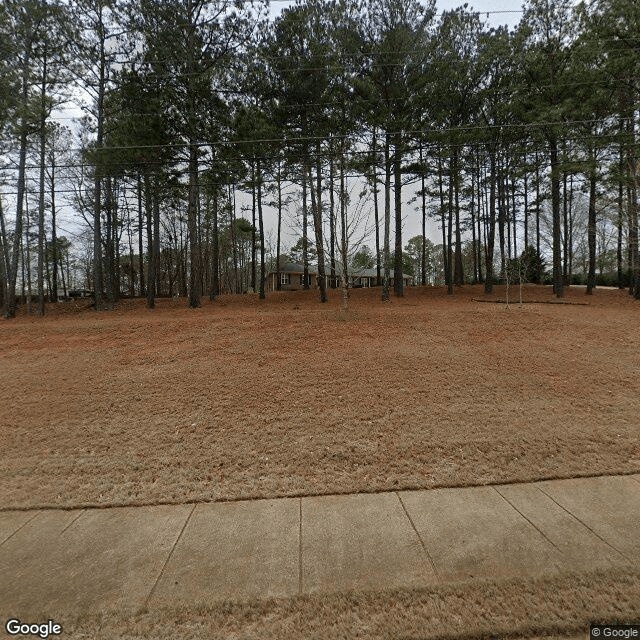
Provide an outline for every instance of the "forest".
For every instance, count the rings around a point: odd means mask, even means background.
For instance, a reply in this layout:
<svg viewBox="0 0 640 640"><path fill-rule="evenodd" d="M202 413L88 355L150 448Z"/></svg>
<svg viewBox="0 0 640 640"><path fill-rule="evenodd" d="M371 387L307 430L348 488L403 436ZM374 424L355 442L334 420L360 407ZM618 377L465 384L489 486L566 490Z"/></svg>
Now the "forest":
<svg viewBox="0 0 640 640"><path fill-rule="evenodd" d="M467 5L439 12L433 0L299 0L289 6L241 0L5 0L0 7L0 298L5 318L13 318L21 304L42 315L48 302L67 298L73 288L91 291L98 311L125 297L145 297L152 308L157 297L184 296L189 307L199 307L202 297L251 291L266 297L266 274L290 260L317 267L321 301L341 277L344 289L353 264L376 269L382 300L404 295L402 273L412 272L415 284L440 284L451 294L464 283L483 283L486 294L503 279L552 284L558 298L570 284L586 284L587 295L599 284L618 286L640 299L640 258L638 252L638 191L640 171L637 144L640 109L640 4L633 0L526 0L515 27L499 26ZM407 219L418 221L422 234L406 237ZM275 211L273 233L265 225L266 210ZM292 228L298 242L285 247L285 232ZM428 238L431 225L438 229L438 243Z"/></svg>

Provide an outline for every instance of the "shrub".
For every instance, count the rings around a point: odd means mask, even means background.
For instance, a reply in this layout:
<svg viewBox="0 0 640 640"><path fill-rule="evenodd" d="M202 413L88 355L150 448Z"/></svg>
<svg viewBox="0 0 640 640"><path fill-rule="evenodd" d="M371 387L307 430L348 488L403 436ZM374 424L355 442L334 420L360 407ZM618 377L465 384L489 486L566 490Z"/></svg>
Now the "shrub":
<svg viewBox="0 0 640 640"><path fill-rule="evenodd" d="M510 281L515 282L530 282L538 284L544 281L546 275L545 268L545 261L532 245L530 245L525 248L520 257L510 260L508 265Z"/></svg>

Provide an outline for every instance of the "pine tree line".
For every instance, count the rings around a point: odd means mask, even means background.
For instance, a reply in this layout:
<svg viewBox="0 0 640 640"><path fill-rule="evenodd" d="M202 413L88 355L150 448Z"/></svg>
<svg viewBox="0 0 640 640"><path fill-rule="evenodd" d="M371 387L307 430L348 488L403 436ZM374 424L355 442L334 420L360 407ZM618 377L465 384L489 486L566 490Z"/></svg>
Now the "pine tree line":
<svg viewBox="0 0 640 640"><path fill-rule="evenodd" d="M520 259L536 265L527 277L543 280L543 255L549 255L555 294L561 297L577 266L586 270L587 293L592 293L606 251L615 264L617 284L640 298L637 135L640 87L640 7L631 0L603 0L575 5L569 0L528 0L517 28L492 28L466 6L439 14L433 1L401 0L302 0L273 16L261 2L186 0L55 0L6 0L0 9L0 291L5 317L13 317L23 291L42 315L46 300L79 285L94 292L97 310L125 295L145 296L151 308L157 296L182 295L196 308L204 295L253 290L266 296L266 271L280 269L285 227L299 225L301 258L307 283L311 262L318 267L321 300L346 272L364 238L354 231L365 210L373 217L367 237L384 299L404 293L402 273L414 268L417 282L442 281L451 293L464 282L484 282L486 293ZM55 121L61 107L75 101L87 114L75 132ZM403 243L404 216L418 215L423 234ZM264 207L278 211L275 239L266 234ZM427 223L433 219L441 229L440 247L428 242ZM60 209L73 212L73 228L60 235Z"/></svg>

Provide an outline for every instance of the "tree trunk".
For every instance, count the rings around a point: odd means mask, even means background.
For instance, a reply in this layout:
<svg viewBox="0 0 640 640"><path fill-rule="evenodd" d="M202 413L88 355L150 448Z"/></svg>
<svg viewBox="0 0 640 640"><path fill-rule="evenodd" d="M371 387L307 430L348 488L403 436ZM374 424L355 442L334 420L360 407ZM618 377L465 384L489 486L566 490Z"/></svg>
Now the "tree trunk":
<svg viewBox="0 0 640 640"><path fill-rule="evenodd" d="M422 144L420 144L419 152L420 156L421 174L421 192L422 214L422 235L421 268L421 284L425 286L427 281L426 270L426 203L425 180L423 161L423 151Z"/></svg>
<svg viewBox="0 0 640 640"><path fill-rule="evenodd" d="M0 196L0 249L2 254L0 257L1 261L0 270L0 304L2 304L2 308L5 309L8 301L8 275L10 272L10 266L4 213L2 205L2 199Z"/></svg>
<svg viewBox="0 0 640 640"><path fill-rule="evenodd" d="M16 210L16 218L10 268L7 275L8 283L8 291L4 314L6 318L14 318L16 314L16 288L18 269L18 262L21 250L24 200L26 173L27 129L27 107L29 87L29 69L31 48L33 35L29 30L25 44L25 54L22 64L21 98L20 103L23 108L20 124L20 148L19 153Z"/></svg>
<svg viewBox="0 0 640 640"><path fill-rule="evenodd" d="M589 202L588 225L589 270L588 271L587 288L586 293L591 295L596 285L596 183L597 177L595 165L596 161L592 153L591 164L592 167L589 178Z"/></svg>
<svg viewBox="0 0 640 640"><path fill-rule="evenodd" d="M497 194L498 216L498 228L501 260L500 277L504 277L506 272L506 267L507 259L505 249L505 220L504 191L504 170L501 161L497 176Z"/></svg>
<svg viewBox="0 0 640 640"><path fill-rule="evenodd" d="M156 296L161 297L160 266L160 202L159 179L156 175L154 182L153 205L153 257L155 272L155 290Z"/></svg>
<svg viewBox="0 0 640 640"><path fill-rule="evenodd" d="M625 288L623 273L623 260L622 256L623 236L624 204L624 184L623 180L624 170L624 146L622 141L619 148L618 173L618 192L617 209L618 213L617 222L617 229L618 233L617 242L617 281L619 290ZM620 118L620 135L624 135L624 119Z"/></svg>
<svg viewBox="0 0 640 640"><path fill-rule="evenodd" d="M212 215L212 243L211 276L210 300L214 300L220 295L220 283L219 262L220 258L219 251L218 214L218 192L217 185L214 189Z"/></svg>
<svg viewBox="0 0 640 640"><path fill-rule="evenodd" d="M38 299L38 308L37 312L40 316L45 314L44 273L45 227L45 182L46 132L46 90L47 72L48 42L45 36L43 45L42 60L41 93L40 91L40 123L39 139L40 149L39 194L38 219L38 262L37 277Z"/></svg>
<svg viewBox="0 0 640 640"><path fill-rule="evenodd" d="M560 187L560 180L557 142L553 136L549 141L551 162L551 184L552 206L553 232L553 266L554 292L558 298L564 297L564 286L562 268L561 237Z"/></svg>
<svg viewBox="0 0 640 640"><path fill-rule="evenodd" d="M629 242L631 245L631 264L632 274L630 286L630 292L636 300L640 300L640 252L638 249L638 194L637 183L635 173L636 170L635 155L632 150L629 161L630 181L629 193L627 205L629 208Z"/></svg>
<svg viewBox="0 0 640 640"><path fill-rule="evenodd" d="M330 272L331 288L335 288L336 273L335 268L336 223L335 216L334 185L335 173L333 153L333 149L332 147L329 162L330 169L329 172L329 220L330 242L329 246L330 252Z"/></svg>
<svg viewBox="0 0 640 640"><path fill-rule="evenodd" d="M390 223L391 209L390 202L391 180L390 140L390 134L386 131L384 152L385 156L385 190L384 235L383 260L384 268L382 298L383 301L389 301L390 267Z"/></svg>
<svg viewBox="0 0 640 640"><path fill-rule="evenodd" d="M472 235L472 248L473 270L473 278L472 280L473 284L477 284L478 280L477 272L478 274L478 247L476 239L476 227L475 223L476 215L475 188L475 182L477 177L473 169L471 172L471 193L470 212Z"/></svg>
<svg viewBox="0 0 640 640"><path fill-rule="evenodd" d="M569 251L568 247L569 239L569 205L568 184L567 179L568 175L566 171L563 171L562 192L563 190L563 254L562 273L564 287L569 284L568 275L569 277Z"/></svg>
<svg viewBox="0 0 640 640"><path fill-rule="evenodd" d="M324 250L322 228L321 178L321 155L320 142L319 139L317 143L316 180L317 195L315 198L312 177L311 164L308 165L309 179L311 190L312 210L313 214L318 263L318 283L320 290L320 299L322 303L327 302L326 283L324 259Z"/></svg>
<svg viewBox="0 0 640 640"><path fill-rule="evenodd" d="M200 293L201 281L201 252L198 237L198 165L196 139L189 140L189 193L187 217L188 221L189 246L190 260L189 295L189 308L199 308L201 305L201 297Z"/></svg>
<svg viewBox="0 0 640 640"><path fill-rule="evenodd" d="M512 257L511 230L511 209L509 184L508 167L508 163L506 160L503 166L502 179L502 194L504 210L505 214L504 219L505 226L507 233L507 240L506 244L507 248L507 267L508 267L513 256Z"/></svg>
<svg viewBox="0 0 640 640"><path fill-rule="evenodd" d="M145 281L144 268L143 245L143 232L144 224L143 219L142 196L142 181L141 174L138 172L137 179L137 189L138 211L138 235L139 265L140 283L139 296L145 296Z"/></svg>
<svg viewBox="0 0 640 640"><path fill-rule="evenodd" d="M50 185L51 213L52 235L52 291L51 302L58 302L58 275L59 265L57 229L56 214L55 189L55 150L51 151L51 181Z"/></svg>
<svg viewBox="0 0 640 640"><path fill-rule="evenodd" d="M402 184L401 174L402 154L402 143L401 134L397 134L394 145L394 183L395 225L395 246L394 269L394 293L398 296L404 296L403 264L402 239L402 200L401 196Z"/></svg>
<svg viewBox="0 0 640 640"><path fill-rule="evenodd" d="M279 160L278 165L277 180L278 202L277 240L276 253L276 286L277 290L281 290L280 260L281 246L281 236L282 214L282 196L281 173L281 164Z"/></svg>
<svg viewBox="0 0 640 640"><path fill-rule="evenodd" d="M105 284L106 299L108 303L113 303L114 299L113 280L114 282L113 263L113 240L114 232L113 223L112 178L106 177L106 189L104 206L105 220L105 246L106 274L102 274Z"/></svg>
<svg viewBox="0 0 640 640"><path fill-rule="evenodd" d="M257 199L258 215L260 242L260 270L259 293L259 299L265 299L265 281L266 277L265 270L265 251L264 230L262 204L262 195L261 186L262 180L260 159L257 159L256 163L257 185Z"/></svg>
<svg viewBox="0 0 640 640"><path fill-rule="evenodd" d="M379 215L378 196L377 165L377 143L376 128L374 125L372 143L373 159L373 164L372 168L373 176L372 180L373 184L374 208L375 237L376 239L376 285L379 286L382 284L381 269L380 235Z"/></svg>
<svg viewBox="0 0 640 640"><path fill-rule="evenodd" d="M256 252L256 180L255 159L252 159L251 167L252 179L252 219L251 242L251 289L255 292L257 288L256 285L257 281L256 274L256 259L257 261Z"/></svg>
<svg viewBox="0 0 640 640"><path fill-rule="evenodd" d="M462 258L462 247L461 236L460 215L459 192L459 180L458 157L458 152L454 149L453 158L454 162L453 169L454 201L456 227L455 270L455 284L461 287L464 283L464 272Z"/></svg>
<svg viewBox="0 0 640 640"><path fill-rule="evenodd" d="M447 292L448 296L454 294L453 283L454 278L453 249L453 204L454 200L453 169L453 160L451 155L449 158L449 164L448 205L447 230L447 257L448 269Z"/></svg>
<svg viewBox="0 0 640 640"><path fill-rule="evenodd" d="M570 287L573 273L573 235L574 225L573 210L574 178L572 174L570 177L569 206L569 231L568 235L569 239L568 244L568 285Z"/></svg>
<svg viewBox="0 0 640 640"><path fill-rule="evenodd" d="M65 271L64 266L62 263L60 268L63 290L63 294L65 301L67 297L67 287L68 283L65 280ZM69 266L68 251L67 254L66 269L67 277L67 281L69 278Z"/></svg>
<svg viewBox="0 0 640 640"><path fill-rule="evenodd" d="M308 290L309 288L309 270L308 247L308 220L307 197L307 172L303 168L302 181L303 211L303 289ZM314 188L310 185L312 190Z"/></svg>
<svg viewBox="0 0 640 640"><path fill-rule="evenodd" d="M129 212L128 219L128 225L127 223L128 230L127 237L128 235L129 258L129 267L128 271L129 275L129 290L128 294L131 299L135 296L134 260L133 245L132 237L131 218Z"/></svg>
<svg viewBox="0 0 640 640"><path fill-rule="evenodd" d="M541 254L540 249L541 249L540 244L540 177L539 170L540 168L538 154L536 151L536 247L537 257L539 258ZM542 276L541 261L537 258L537 283L542 284Z"/></svg>
<svg viewBox="0 0 640 640"><path fill-rule="evenodd" d="M341 139L341 146L340 171L340 205L341 227L341 244L340 248L341 252L342 274L341 280L342 296L342 310L346 312L348 310L349 296L348 254L347 212L346 200L345 177L344 139ZM388 285L388 277L387 280L387 301L389 296ZM387 251L389 249L387 241ZM383 292L383 301L384 299L384 290Z"/></svg>
<svg viewBox="0 0 640 640"><path fill-rule="evenodd" d="M45 273L47 288L47 297L50 298L52 289L50 267L49 260L45 260L44 263ZM45 244L44 249L45 255L49 255L49 251L50 247L48 242L46 242L46 235L45 237Z"/></svg>
<svg viewBox="0 0 640 640"><path fill-rule="evenodd" d="M199 164L198 160L197 133L199 125L197 117L196 101L197 87L195 83L196 73L194 55L198 46L195 40L195 25L193 24L194 4L193 0L187 0L186 10L191 22L188 26L186 39L185 56L187 80L187 112L189 156L188 165L189 184L188 191L187 221L188 227L190 268L189 275L189 294L188 307L198 309L201 305L201 288L202 284L201 261L201 249L199 241L198 216L199 189L198 178Z"/></svg>
<svg viewBox="0 0 640 640"><path fill-rule="evenodd" d="M147 278L147 307L152 310L155 306L156 286L156 257L155 248L153 210L153 198L151 180L150 175L145 175L145 207L147 222L147 236L148 258L147 263L148 267Z"/></svg>
<svg viewBox="0 0 640 640"><path fill-rule="evenodd" d="M94 187L94 193L93 248L94 252L93 277L95 309L98 313L102 308L103 272L102 256L101 212L101 170L99 166L103 159L98 155L98 162L95 168ZM104 129L104 106L106 75L106 57L104 31L102 23L102 7L100 7L99 18L99 41L100 49L98 95L97 102L97 125L96 148L98 152L103 147Z"/></svg>
<svg viewBox="0 0 640 640"><path fill-rule="evenodd" d="M26 266L27 298L26 296L27 306L27 312L30 316L32 312L32 287L31 264L30 242L31 232L31 219L27 206L26 215L26 231L23 243L23 273L25 264ZM25 260L25 253L26 255L26 263Z"/></svg>
<svg viewBox="0 0 640 640"><path fill-rule="evenodd" d="M236 208L235 185L229 185L230 216L231 222L230 229L232 253L234 273L234 292L239 294L238 255L236 233L236 217L235 212Z"/></svg>
<svg viewBox="0 0 640 640"><path fill-rule="evenodd" d="M515 168L514 172L511 177L511 207L513 215L513 254L514 258L518 258L517 239L517 200L516 195L517 187L517 183L515 175Z"/></svg>
<svg viewBox="0 0 640 640"><path fill-rule="evenodd" d="M445 284L448 286L449 280L450 265L449 260L449 251L447 242L445 209L446 211L443 180L443 174L442 157L440 149L438 151L438 181L440 201L441 228L442 230L442 248L443 270Z"/></svg>
<svg viewBox="0 0 640 640"><path fill-rule="evenodd" d="M481 174L478 153L476 155L476 163L477 177L476 181L477 185L477 225L478 247L478 282L483 283L482 262L482 249L484 245L483 243L482 230L482 218L486 218L486 211L485 204L482 199ZM486 245L486 234L485 232L484 240Z"/></svg>
<svg viewBox="0 0 640 640"><path fill-rule="evenodd" d="M493 266L496 220L496 163L495 152L492 148L489 153L490 163L490 172L489 213L488 228L487 245L485 253L485 294L493 294L493 276L494 278Z"/></svg>

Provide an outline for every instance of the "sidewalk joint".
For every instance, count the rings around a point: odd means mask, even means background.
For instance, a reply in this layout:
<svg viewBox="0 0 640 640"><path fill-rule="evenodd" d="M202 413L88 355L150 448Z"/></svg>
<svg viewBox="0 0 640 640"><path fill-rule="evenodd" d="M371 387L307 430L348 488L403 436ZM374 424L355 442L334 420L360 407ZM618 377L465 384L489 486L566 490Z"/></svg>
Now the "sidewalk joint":
<svg viewBox="0 0 640 640"><path fill-rule="evenodd" d="M562 551L547 535L543 533L541 529L525 515L510 501L499 491L497 487L492 487L501 497L508 504L523 518L546 540L561 554L564 555Z"/></svg>
<svg viewBox="0 0 640 640"><path fill-rule="evenodd" d="M579 518L551 496L551 495L546 492L538 485L537 489L550 499L572 517L581 524L589 531L595 536L599 539L628 562L631 562L631 559L629 558L596 532L582 520Z"/></svg>
<svg viewBox="0 0 640 640"><path fill-rule="evenodd" d="M71 522L60 531L59 536L60 536L74 524L80 519L80 517L86 513L86 509L82 509L79 515L74 518Z"/></svg>
<svg viewBox="0 0 640 640"><path fill-rule="evenodd" d="M423 551L426 556L435 575L438 581L442 582L441 578L438 573L437 569L433 560L429 552L409 513L398 491L395 492L395 493L402 507L404 512L410 523L422 547Z"/></svg>
<svg viewBox="0 0 640 640"><path fill-rule="evenodd" d="M144 602L144 607L147 607L154 593L156 588L160 581L171 558L188 524L197 505L194 504L185 521L183 526L170 551L149 593Z"/></svg>
<svg viewBox="0 0 640 640"><path fill-rule="evenodd" d="M34 515L26 521L20 526L17 529L1 542L0 541L0 546L4 545L4 544L14 536L20 531L28 524L36 518L39 514L40 513L37 513Z"/></svg>

